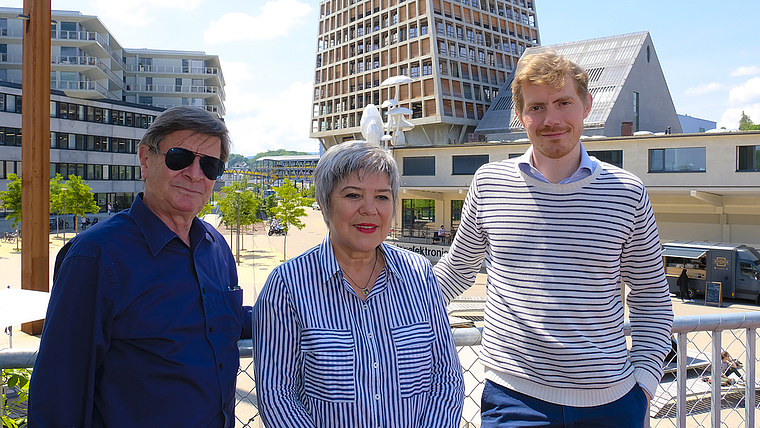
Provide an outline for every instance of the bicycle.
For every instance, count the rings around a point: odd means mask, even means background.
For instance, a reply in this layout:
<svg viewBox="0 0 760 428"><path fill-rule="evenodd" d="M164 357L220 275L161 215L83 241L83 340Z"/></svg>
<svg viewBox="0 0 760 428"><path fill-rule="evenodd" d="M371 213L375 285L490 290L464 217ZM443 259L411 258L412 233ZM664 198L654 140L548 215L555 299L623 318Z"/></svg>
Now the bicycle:
<svg viewBox="0 0 760 428"><path fill-rule="evenodd" d="M15 231L11 232L5 232L2 238L2 241L6 243L13 243L15 242L18 235L19 234Z"/></svg>

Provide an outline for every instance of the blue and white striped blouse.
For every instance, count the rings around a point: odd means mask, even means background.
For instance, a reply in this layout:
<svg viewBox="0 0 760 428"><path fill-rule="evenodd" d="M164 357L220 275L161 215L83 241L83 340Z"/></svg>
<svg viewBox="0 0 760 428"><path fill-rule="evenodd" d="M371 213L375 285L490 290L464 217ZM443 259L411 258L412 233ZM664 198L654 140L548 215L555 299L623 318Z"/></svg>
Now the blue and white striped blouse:
<svg viewBox="0 0 760 428"><path fill-rule="evenodd" d="M262 418L267 427L459 427L464 391L461 368L451 335L442 294L429 262L421 256L389 245L380 245L387 263L366 300L360 299L343 277L328 236L322 243L276 268L270 275L255 305L254 312L253 355L258 396Z"/></svg>

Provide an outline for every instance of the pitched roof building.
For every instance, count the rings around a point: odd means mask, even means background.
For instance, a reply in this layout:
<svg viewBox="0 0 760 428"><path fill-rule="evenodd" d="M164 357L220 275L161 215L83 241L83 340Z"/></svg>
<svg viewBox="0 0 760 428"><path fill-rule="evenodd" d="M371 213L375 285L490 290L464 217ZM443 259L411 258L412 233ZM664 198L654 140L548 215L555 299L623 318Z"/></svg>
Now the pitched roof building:
<svg viewBox="0 0 760 428"><path fill-rule="evenodd" d="M647 131L654 133L662 132L681 133L682 129L649 32L641 32L526 49L526 55L548 50L555 51L584 68L589 76L589 91L593 97L592 109L584 122L584 136L624 136ZM526 137L525 132L514 112L510 78L476 129L476 133L487 140L515 140Z"/></svg>

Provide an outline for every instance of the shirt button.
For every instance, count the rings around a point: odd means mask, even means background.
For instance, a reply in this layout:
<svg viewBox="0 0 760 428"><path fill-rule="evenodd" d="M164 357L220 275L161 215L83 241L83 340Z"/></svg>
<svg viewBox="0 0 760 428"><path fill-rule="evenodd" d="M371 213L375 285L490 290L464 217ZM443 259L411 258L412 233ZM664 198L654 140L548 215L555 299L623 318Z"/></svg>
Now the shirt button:
<svg viewBox="0 0 760 428"><path fill-rule="evenodd" d="M379 394L375 394L374 398L379 401L380 400L380 396Z"/></svg>
<svg viewBox="0 0 760 428"><path fill-rule="evenodd" d="M373 337L372 333L368 333L368 338L372 338Z"/></svg>
<svg viewBox="0 0 760 428"><path fill-rule="evenodd" d="M213 326L209 328L209 331L212 332L214 331L214 327Z"/></svg>
<svg viewBox="0 0 760 428"><path fill-rule="evenodd" d="M376 362L373 363L373 368L378 368L379 366L380 365Z"/></svg>
<svg viewBox="0 0 760 428"><path fill-rule="evenodd" d="M219 366L220 369L223 369L223 363L220 363Z"/></svg>
<svg viewBox="0 0 760 428"><path fill-rule="evenodd" d="M202 293L206 293L205 287L202 288Z"/></svg>
<svg viewBox="0 0 760 428"><path fill-rule="evenodd" d="M366 310L368 310L368 305L364 304L366 305L363 305L363 309Z"/></svg>

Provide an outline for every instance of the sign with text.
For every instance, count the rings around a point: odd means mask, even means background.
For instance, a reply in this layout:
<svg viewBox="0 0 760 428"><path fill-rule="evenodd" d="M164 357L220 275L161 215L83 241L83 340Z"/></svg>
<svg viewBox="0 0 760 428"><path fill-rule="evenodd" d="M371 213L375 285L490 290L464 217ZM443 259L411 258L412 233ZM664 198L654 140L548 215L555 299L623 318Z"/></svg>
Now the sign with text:
<svg viewBox="0 0 760 428"><path fill-rule="evenodd" d="M706 282L705 299L705 305L710 304L716 304L720 307L722 307L722 282Z"/></svg>

